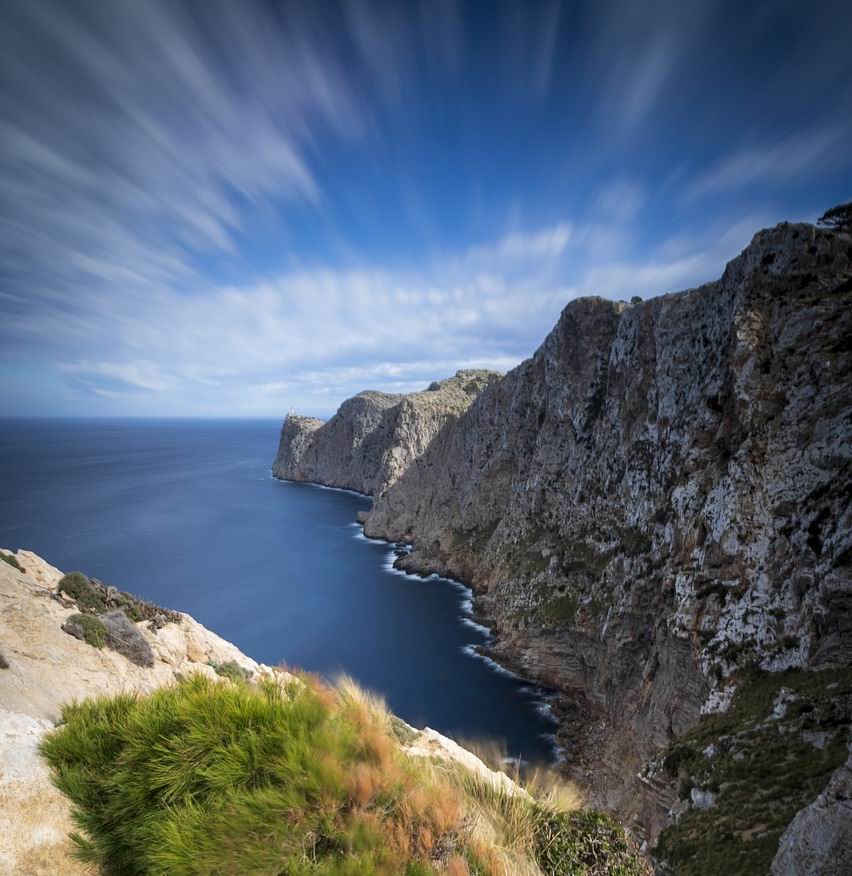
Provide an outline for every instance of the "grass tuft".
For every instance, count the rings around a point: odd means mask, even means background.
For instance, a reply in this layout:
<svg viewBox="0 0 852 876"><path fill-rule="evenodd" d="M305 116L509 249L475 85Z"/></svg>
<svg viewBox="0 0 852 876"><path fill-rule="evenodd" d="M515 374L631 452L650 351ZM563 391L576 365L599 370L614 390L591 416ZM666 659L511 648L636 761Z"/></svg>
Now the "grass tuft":
<svg viewBox="0 0 852 876"><path fill-rule="evenodd" d="M80 833L74 836L78 857L118 876L134 874L371 874L429 874L461 848L459 810L450 788L435 783L422 785L417 770L361 704L331 702L317 687L300 682L284 690L276 683L221 685L198 675L173 687L161 689L147 697L118 696L72 705L63 710L64 725L42 743L42 753L52 768L56 785L71 799Z"/></svg>
<svg viewBox="0 0 852 876"><path fill-rule="evenodd" d="M0 559L12 567L21 572L25 571L18 561L16 557L11 554L0 550Z"/></svg>
<svg viewBox="0 0 852 876"><path fill-rule="evenodd" d="M55 784L71 800L78 833L73 836L79 858L114 876L210 876L229 872L254 876L428 876L439 873L463 876L578 876L605 872L633 876L637 869L591 870L578 851L576 869L564 848L592 849L621 867L619 835L611 822L572 820L577 798L556 793L552 782L531 782L529 792L498 784L456 762L408 757L399 745L397 721L382 701L345 678L333 688L305 674L285 686L275 679L224 685L198 675L146 696L120 695L66 706L62 725L42 742L41 753L50 766Z"/></svg>

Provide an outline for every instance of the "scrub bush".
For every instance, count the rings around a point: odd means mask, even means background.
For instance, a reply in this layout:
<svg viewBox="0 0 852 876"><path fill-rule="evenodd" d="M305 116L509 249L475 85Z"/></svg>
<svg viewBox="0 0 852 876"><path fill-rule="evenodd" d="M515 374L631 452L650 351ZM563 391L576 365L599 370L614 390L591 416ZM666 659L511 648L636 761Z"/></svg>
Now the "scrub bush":
<svg viewBox="0 0 852 876"><path fill-rule="evenodd" d="M10 554L0 551L0 559L19 571L24 572L24 570L19 563L14 555Z"/></svg>
<svg viewBox="0 0 852 876"><path fill-rule="evenodd" d="M582 874L586 876L642 876L646 871L645 866L628 841L623 828L609 816L598 811L581 810L554 814L546 814L538 821L537 844L537 856L541 869L548 874Z"/></svg>
<svg viewBox="0 0 852 876"><path fill-rule="evenodd" d="M102 595L90 582L86 575L80 572L72 572L64 576L58 583L58 590L65 594L76 602L79 609L83 612L99 613L105 611L107 605Z"/></svg>
<svg viewBox="0 0 852 876"><path fill-rule="evenodd" d="M145 667L153 666L154 660L152 649L143 635L122 610L117 610L100 615L100 619L106 629L106 644L112 649L122 654L137 665Z"/></svg>
<svg viewBox="0 0 852 876"><path fill-rule="evenodd" d="M99 649L103 648L107 641L107 630L103 622L97 616L84 614L76 614L70 616L62 626L63 631Z"/></svg>
<svg viewBox="0 0 852 876"><path fill-rule="evenodd" d="M225 677L235 682L247 680L251 674L248 670L241 666L235 660L230 660L222 663L210 662L209 664L219 676Z"/></svg>

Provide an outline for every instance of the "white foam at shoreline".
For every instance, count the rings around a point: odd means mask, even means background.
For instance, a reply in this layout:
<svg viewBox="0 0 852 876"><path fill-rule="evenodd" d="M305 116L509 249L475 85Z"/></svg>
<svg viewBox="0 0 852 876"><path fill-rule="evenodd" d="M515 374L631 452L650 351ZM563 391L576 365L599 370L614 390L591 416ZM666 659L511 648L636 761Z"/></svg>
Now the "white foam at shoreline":
<svg viewBox="0 0 852 876"><path fill-rule="evenodd" d="M461 649L463 653L483 661L494 671L501 675L512 678L522 682L522 678L510 670L504 667L490 657L480 652L475 645L464 645Z"/></svg>
<svg viewBox="0 0 852 876"><path fill-rule="evenodd" d="M477 622L466 616L459 617L461 623L469 628L473 629L490 638L491 632L489 628Z"/></svg>
<svg viewBox="0 0 852 876"><path fill-rule="evenodd" d="M385 558L383 565L384 570L392 574L408 578L410 574L403 570L395 567L394 564L396 557L394 550L391 550Z"/></svg>
<svg viewBox="0 0 852 876"><path fill-rule="evenodd" d="M460 581L433 573L425 577L395 567L397 542L384 542L390 546L382 565L384 571L405 577L419 577L423 580L437 580L449 585L463 595L460 605L462 616L457 618L462 624L484 635L490 640L492 636L491 629L472 620L474 594L472 588ZM524 684L519 691L533 699L533 707L539 715L555 725L558 724L543 690L530 684ZM476 645L471 644L461 647L462 652L485 663L488 668L495 673L520 682L525 682L523 678L500 664L492 658L480 652ZM545 733L540 737L549 741L555 761L564 760L564 752L557 742L555 734ZM363 533L363 525L356 522L352 525L359 527L360 531L354 536L368 542L380 540L367 538Z"/></svg>
<svg viewBox="0 0 852 876"><path fill-rule="evenodd" d="M371 495L349 488L345 488L330 486L324 484L308 481L300 481L284 480L285 483L297 483L320 489L352 494L360 497L373 499Z"/></svg>

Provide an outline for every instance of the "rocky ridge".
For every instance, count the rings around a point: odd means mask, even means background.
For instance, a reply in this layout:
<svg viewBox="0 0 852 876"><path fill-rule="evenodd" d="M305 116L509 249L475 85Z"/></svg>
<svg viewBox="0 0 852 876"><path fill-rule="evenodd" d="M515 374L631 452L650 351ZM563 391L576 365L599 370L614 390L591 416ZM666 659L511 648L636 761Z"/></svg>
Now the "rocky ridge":
<svg viewBox="0 0 852 876"><path fill-rule="evenodd" d="M652 840L674 819L679 785L647 772L652 759L706 718L726 710L749 672L813 671L852 664L852 504L852 236L835 230L785 223L757 234L744 252L728 264L720 280L692 290L629 303L590 298L571 301L536 354L501 379L490 378L464 410L418 420L416 403L385 395L368 416L351 417L380 394L369 393L346 402L328 424L288 417L274 469L276 476L356 488L375 497L364 526L366 535L411 544L412 551L398 563L411 572L440 572L472 584L479 614L495 631L494 657L565 692L562 735L572 769L603 805L633 820L637 831ZM407 410L404 428L388 428L395 411Z"/></svg>

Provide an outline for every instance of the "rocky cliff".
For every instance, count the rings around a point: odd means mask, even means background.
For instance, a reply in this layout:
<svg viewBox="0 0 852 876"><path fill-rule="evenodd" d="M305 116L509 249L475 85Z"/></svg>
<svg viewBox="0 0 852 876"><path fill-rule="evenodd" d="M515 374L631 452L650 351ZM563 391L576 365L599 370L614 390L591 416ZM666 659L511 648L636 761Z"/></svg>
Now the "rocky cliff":
<svg viewBox="0 0 852 876"><path fill-rule="evenodd" d="M482 389L499 379L498 373L481 370L461 370L454 377L432 383L424 392L396 395L370 391L363 392L344 402L335 416L326 423L314 418L291 415L284 421L278 453L273 466L273 475L283 479L314 482L374 495L383 494L412 466L417 468L438 433L451 427Z"/></svg>
<svg viewBox="0 0 852 876"><path fill-rule="evenodd" d="M677 815L678 782L654 773L649 763L708 716L727 710L736 689L757 673L812 670L852 664L852 502L852 236L837 231L787 223L759 233L717 281L689 291L628 303L591 298L572 301L534 356L500 379L488 378L467 407L420 418L416 399L365 394L345 403L329 423L288 417L274 473L369 492L375 500L364 529L368 535L412 544L401 565L411 571L440 571L471 583L477 596L477 612L494 628L496 657L563 691L563 736L572 769L605 805L635 819L637 829L652 839Z"/></svg>

